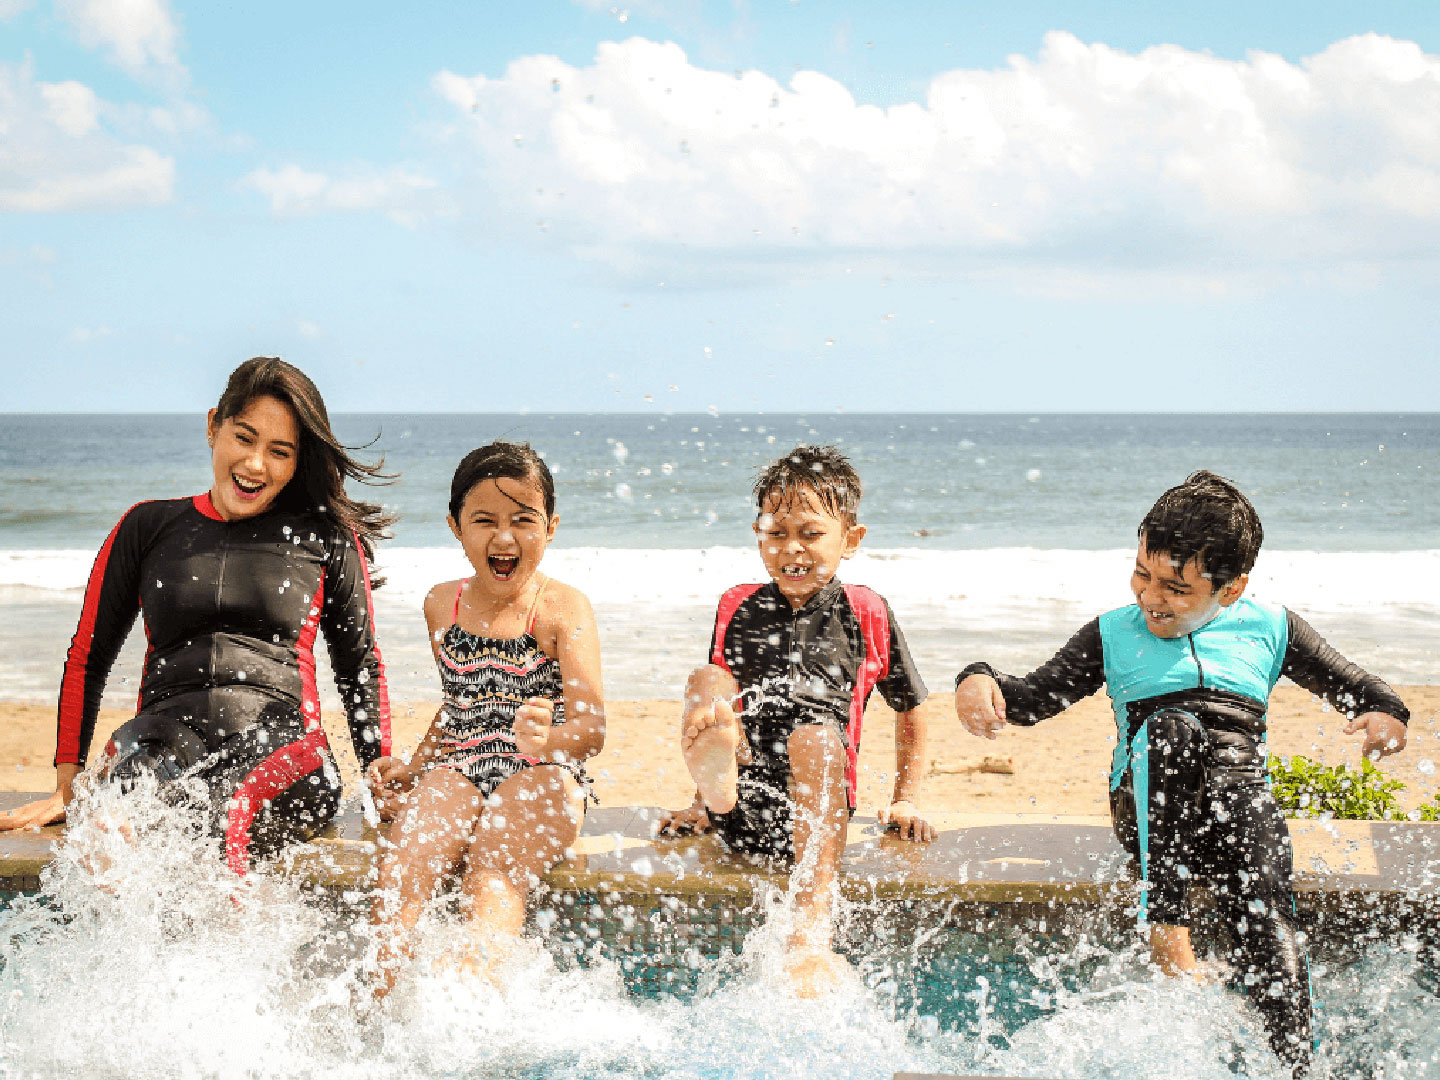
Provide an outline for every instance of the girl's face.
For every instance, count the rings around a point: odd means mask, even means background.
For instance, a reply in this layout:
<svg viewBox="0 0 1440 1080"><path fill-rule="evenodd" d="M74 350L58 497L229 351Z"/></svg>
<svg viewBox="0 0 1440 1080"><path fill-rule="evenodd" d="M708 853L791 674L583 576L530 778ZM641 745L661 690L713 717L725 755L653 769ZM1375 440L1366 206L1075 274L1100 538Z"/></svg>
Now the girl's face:
<svg viewBox="0 0 1440 1080"><path fill-rule="evenodd" d="M292 408L275 397L263 395L254 398L236 415L217 424L215 409L210 410L207 421L208 435L212 450L213 484L210 495L216 512L227 521L256 516L268 510L296 473L300 440L299 422Z"/></svg>
<svg viewBox="0 0 1440 1080"><path fill-rule="evenodd" d="M485 480L471 488L464 498L459 519L446 518L475 571L472 585L493 596L517 595L534 574L558 524L558 516L546 517L543 509L544 497L538 485L532 481L501 478Z"/></svg>

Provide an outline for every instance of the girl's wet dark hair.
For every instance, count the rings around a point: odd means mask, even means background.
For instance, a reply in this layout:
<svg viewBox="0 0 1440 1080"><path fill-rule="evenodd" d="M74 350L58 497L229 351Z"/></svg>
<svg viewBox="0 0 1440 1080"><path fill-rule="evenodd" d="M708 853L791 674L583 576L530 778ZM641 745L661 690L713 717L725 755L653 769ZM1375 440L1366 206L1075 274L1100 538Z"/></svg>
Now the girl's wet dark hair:
<svg viewBox="0 0 1440 1080"><path fill-rule="evenodd" d="M1141 522L1137 533L1147 552L1168 555L1181 569L1193 558L1216 590L1252 569L1263 541L1263 527L1252 504L1233 482L1206 469L1193 472L1184 482L1164 492Z"/></svg>
<svg viewBox="0 0 1440 1080"><path fill-rule="evenodd" d="M861 480L846 456L832 445L800 445L765 468L756 480L753 493L758 511L763 512L767 501L773 498L783 505L798 499L807 499L813 496L828 513L849 526L856 524L862 492Z"/></svg>
<svg viewBox="0 0 1440 1080"><path fill-rule="evenodd" d="M498 440L471 451L459 463L452 479L449 504L450 517L458 523L465 498L474 487L488 479L509 479L534 483L542 492L544 516L548 519L555 515L555 495L553 478L544 460L529 444ZM540 513L541 508L520 505Z"/></svg>
<svg viewBox="0 0 1440 1080"><path fill-rule="evenodd" d="M288 404L296 416L300 430L295 476L277 498L277 505L298 510L314 510L356 535L368 561L374 558L374 542L389 538L389 529L396 519L376 503L354 500L346 494L344 485L347 478L368 484L386 484L396 477L383 472L384 460L372 465L358 461L333 433L323 399L316 385L299 369L277 357L255 357L240 364L231 374L215 410L216 425L238 416L256 397L269 396ZM372 578L372 588L383 582Z"/></svg>

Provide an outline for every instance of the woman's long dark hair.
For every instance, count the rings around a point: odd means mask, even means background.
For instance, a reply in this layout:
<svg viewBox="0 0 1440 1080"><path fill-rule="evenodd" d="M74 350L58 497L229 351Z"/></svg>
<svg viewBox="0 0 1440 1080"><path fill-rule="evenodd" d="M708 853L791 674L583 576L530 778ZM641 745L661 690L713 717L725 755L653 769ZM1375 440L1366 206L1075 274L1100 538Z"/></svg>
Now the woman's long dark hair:
<svg viewBox="0 0 1440 1080"><path fill-rule="evenodd" d="M296 475L278 497L282 505L319 512L344 529L355 533L368 561L374 558L374 542L389 538L388 528L396 521L380 504L355 500L345 493L346 478L370 485L392 482L396 475L383 473L384 459L372 466L356 460L333 433L323 399L316 385L296 367L276 357L255 357L240 364L232 373L216 407L215 421L217 425L240 414L256 396L271 396L291 406L300 428Z"/></svg>

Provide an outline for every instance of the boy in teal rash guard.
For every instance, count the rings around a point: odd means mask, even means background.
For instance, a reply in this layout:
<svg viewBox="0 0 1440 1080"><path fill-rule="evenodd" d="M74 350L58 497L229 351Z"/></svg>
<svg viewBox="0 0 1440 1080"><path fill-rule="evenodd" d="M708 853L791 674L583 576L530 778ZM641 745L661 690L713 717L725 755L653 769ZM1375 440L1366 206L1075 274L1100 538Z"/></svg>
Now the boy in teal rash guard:
<svg viewBox="0 0 1440 1080"><path fill-rule="evenodd" d="M1187 972L1197 967L1189 936L1188 883L1208 880L1236 944L1230 958L1267 1025L1271 1046L1297 1076L1307 1071L1312 1048L1307 962L1295 928L1291 887L1292 854L1288 830L1266 782L1264 743L1268 697L1281 675L1322 697L1349 717L1346 734L1365 732L1364 753L1374 758L1404 748L1409 712L1390 686L1345 660L1295 613L1242 597L1264 535L1257 513L1234 484L1203 470L1163 495L1140 524L1138 553L1131 584L1137 602L1088 622L1051 660L1022 679L1000 674L983 663L971 664L957 678L956 711L968 731L991 739L1004 723L1035 724L1105 686L1114 706L1118 735L1110 782L1112 815L1117 836L1141 867L1141 918L1149 923L1152 958L1167 973Z"/></svg>

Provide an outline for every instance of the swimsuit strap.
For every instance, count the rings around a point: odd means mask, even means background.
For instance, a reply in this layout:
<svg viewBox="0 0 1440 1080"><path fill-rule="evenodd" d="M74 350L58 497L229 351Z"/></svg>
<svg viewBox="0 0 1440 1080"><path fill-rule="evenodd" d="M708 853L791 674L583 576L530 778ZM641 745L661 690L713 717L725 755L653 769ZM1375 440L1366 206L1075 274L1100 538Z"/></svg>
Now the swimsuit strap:
<svg viewBox="0 0 1440 1080"><path fill-rule="evenodd" d="M540 597L549 581L548 577L542 577L540 584L536 591L527 614L526 633L533 635L535 617Z"/></svg>
<svg viewBox="0 0 1440 1080"><path fill-rule="evenodd" d="M464 588L471 578L461 579L460 585L457 590L452 617L452 623L458 623L459 610Z"/></svg>

